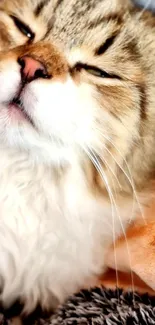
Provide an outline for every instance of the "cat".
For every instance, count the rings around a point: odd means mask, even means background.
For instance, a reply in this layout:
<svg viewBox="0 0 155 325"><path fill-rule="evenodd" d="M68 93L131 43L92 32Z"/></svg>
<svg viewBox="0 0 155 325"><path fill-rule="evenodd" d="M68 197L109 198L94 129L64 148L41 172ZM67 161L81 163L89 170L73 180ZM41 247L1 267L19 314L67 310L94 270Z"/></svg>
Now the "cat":
<svg viewBox="0 0 155 325"><path fill-rule="evenodd" d="M0 299L5 309L9 308L19 299L24 305L23 313L28 314L34 311L39 303L44 310L53 310L70 295L85 287L95 285L97 277L106 270L106 253L109 247L117 237L124 233L129 224L134 221L138 213L143 217L143 207L153 195L155 174L155 20L153 14L137 9L129 0L0 0L0 194Z"/></svg>

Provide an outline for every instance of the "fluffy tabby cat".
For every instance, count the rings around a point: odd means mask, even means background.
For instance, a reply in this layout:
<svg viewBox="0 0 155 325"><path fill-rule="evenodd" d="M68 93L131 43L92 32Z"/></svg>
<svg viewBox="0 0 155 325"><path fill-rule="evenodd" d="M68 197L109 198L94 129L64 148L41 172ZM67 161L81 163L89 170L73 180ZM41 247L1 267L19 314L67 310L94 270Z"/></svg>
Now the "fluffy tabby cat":
<svg viewBox="0 0 155 325"><path fill-rule="evenodd" d="M31 313L39 302L44 309L54 308L68 296L85 286L92 285L99 274L103 273L106 268L105 255L108 247L124 230L150 196L154 188L153 182L155 177L155 20L150 13L138 11L128 0L0 0L0 44L1 48L0 59L0 272L1 302L8 308L19 298L25 305L24 312Z"/></svg>

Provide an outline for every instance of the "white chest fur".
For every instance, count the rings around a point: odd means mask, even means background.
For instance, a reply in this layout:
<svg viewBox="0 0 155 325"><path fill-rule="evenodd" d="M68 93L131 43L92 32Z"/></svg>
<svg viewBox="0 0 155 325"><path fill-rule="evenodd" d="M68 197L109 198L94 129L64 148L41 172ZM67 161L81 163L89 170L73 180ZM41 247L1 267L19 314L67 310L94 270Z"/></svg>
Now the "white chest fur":
<svg viewBox="0 0 155 325"><path fill-rule="evenodd" d="M94 275L100 272L104 266L104 253L105 249L113 237L113 223L110 205L105 201L100 201L91 196L87 189L87 185L78 166L72 166L65 175L59 178L54 174L50 168L39 166L37 168L23 156L1 152L0 171L0 274L4 286L2 296L3 301L8 304L13 302L14 299L21 297L26 301L26 309L30 310L34 308L37 302L41 301L42 305L47 307L51 303L51 296L57 298L60 302L67 296L88 283ZM115 229L117 233L121 230L120 222L115 220Z"/></svg>

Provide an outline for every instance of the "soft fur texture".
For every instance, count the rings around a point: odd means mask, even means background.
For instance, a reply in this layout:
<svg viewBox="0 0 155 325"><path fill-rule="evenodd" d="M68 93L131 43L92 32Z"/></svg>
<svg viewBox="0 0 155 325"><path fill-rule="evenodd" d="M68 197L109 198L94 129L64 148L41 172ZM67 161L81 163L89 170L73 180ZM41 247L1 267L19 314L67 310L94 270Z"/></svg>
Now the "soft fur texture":
<svg viewBox="0 0 155 325"><path fill-rule="evenodd" d="M91 0L84 2L80 0L2 0L0 14L1 41L0 66L0 205L0 271L1 301L5 307L9 307L19 298L25 305L24 312L31 313L39 302L44 309L53 309L67 297L81 288L94 284L98 275L106 269L105 255L108 248L135 217L138 211L142 212L142 205L147 202L154 189L155 151L155 22L151 14L136 10L128 0ZM24 75L21 61L25 56L39 62L46 72L44 75L39 72L31 79Z"/></svg>

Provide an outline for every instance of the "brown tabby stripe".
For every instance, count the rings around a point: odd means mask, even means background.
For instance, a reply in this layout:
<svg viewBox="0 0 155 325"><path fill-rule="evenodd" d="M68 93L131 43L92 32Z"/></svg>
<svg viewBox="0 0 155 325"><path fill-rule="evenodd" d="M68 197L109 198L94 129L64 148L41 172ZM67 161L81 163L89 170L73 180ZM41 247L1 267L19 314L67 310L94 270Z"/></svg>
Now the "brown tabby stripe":
<svg viewBox="0 0 155 325"><path fill-rule="evenodd" d="M103 16L99 18L92 21L90 21L89 25L89 29L91 29L95 28L104 23L108 23L110 21L114 21L119 25L121 25L123 21L123 19L121 15L117 13L118 14L110 14L106 16Z"/></svg>
<svg viewBox="0 0 155 325"><path fill-rule="evenodd" d="M116 38L116 36L119 34L114 33L116 34L114 34L105 41L104 44L100 45L95 51L95 55L101 55L107 51L110 46L111 48L111 46L114 42Z"/></svg>
<svg viewBox="0 0 155 325"><path fill-rule="evenodd" d="M53 16L51 20L50 20L47 27L47 31L43 39L43 40L47 39L50 33L54 23L55 19L54 15ZM54 9L53 10L53 14L55 13L61 4L64 0L57 0L57 2Z"/></svg>
<svg viewBox="0 0 155 325"><path fill-rule="evenodd" d="M111 109L110 112L111 115L114 115L112 116L120 122L123 122L121 121L121 117L117 112L116 113L114 109ZM105 94L105 87L106 86L96 85L96 87L98 91L99 92L100 92L102 96Z"/></svg>
<svg viewBox="0 0 155 325"><path fill-rule="evenodd" d="M36 16L38 16L44 8L49 2L51 0L43 0L36 6L38 7L36 7L34 12Z"/></svg>
<svg viewBox="0 0 155 325"><path fill-rule="evenodd" d="M92 159L92 160L90 159L89 171L90 175L87 174L87 177L89 177L89 180L91 184L91 190L96 193L102 192L103 188L105 188L104 183L104 181L100 172L97 168L98 164L100 169L105 168L105 166L103 162L99 156L98 156L96 152L94 156L93 152L91 153ZM87 170L86 171L87 173Z"/></svg>
<svg viewBox="0 0 155 325"><path fill-rule="evenodd" d="M148 119L147 118L147 97L146 88L144 84L143 85L139 85L138 87L140 94L141 101L140 102L140 116L142 120Z"/></svg>
<svg viewBox="0 0 155 325"><path fill-rule="evenodd" d="M136 40L136 39L132 37L133 36L129 34L128 37L127 41L124 41L124 43L122 47L123 51L128 55L128 59L129 59L135 62L135 60L139 60L141 57L137 44L138 44L138 40Z"/></svg>
<svg viewBox="0 0 155 325"><path fill-rule="evenodd" d="M58 8L64 0L57 0L55 7L53 11L55 13L56 12Z"/></svg>
<svg viewBox="0 0 155 325"><path fill-rule="evenodd" d="M2 22L0 22L0 43L4 46L6 46L10 44L11 42L11 38L8 32L7 33L7 28L5 24Z"/></svg>
<svg viewBox="0 0 155 325"><path fill-rule="evenodd" d="M51 31L51 30L53 27L55 21L55 17L53 16L51 20L47 23L47 30L42 40L46 40L48 37Z"/></svg>

